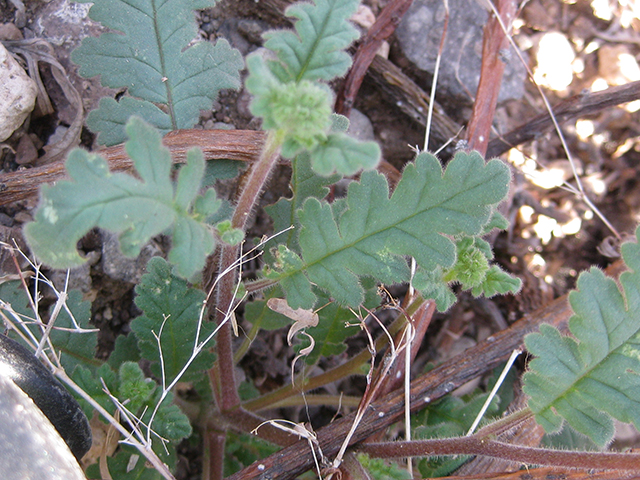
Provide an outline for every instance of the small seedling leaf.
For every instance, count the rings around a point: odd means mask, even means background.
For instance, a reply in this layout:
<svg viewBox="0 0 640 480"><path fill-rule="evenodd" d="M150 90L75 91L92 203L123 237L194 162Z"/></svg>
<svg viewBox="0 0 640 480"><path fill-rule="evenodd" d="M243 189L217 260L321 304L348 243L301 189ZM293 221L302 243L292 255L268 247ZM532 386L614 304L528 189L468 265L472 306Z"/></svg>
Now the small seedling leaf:
<svg viewBox="0 0 640 480"><path fill-rule="evenodd" d="M361 142L345 134L337 133L333 133L328 136L326 141L321 143L310 152L312 167L317 174L324 176L329 176L336 172L341 175L350 176L361 170L366 170L375 168L379 162L381 153L378 144L374 142Z"/></svg>

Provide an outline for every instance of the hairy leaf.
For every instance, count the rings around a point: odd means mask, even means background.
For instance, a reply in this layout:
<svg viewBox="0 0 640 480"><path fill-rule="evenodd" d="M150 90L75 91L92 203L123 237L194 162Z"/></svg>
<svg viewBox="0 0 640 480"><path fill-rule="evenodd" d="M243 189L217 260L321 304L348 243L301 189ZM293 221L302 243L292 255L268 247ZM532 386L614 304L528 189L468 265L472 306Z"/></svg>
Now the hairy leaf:
<svg viewBox="0 0 640 480"><path fill-rule="evenodd" d="M171 269L168 263L160 257L153 257L147 265L148 273L144 275L136 289L137 296L134 303L145 313L131 322L131 328L138 340L138 346L143 357L151 361L151 370L158 379L162 376L161 361L164 366L164 374L168 385L185 366L195 347L196 334L200 312L205 296L203 291L188 287L187 282L171 274ZM197 379L206 370L212 366L214 356L205 348L196 358L184 375L183 380L188 381ZM204 340L213 330L212 323L204 322L201 329L199 340ZM161 352L160 352L156 335L160 338Z"/></svg>
<svg viewBox="0 0 640 480"><path fill-rule="evenodd" d="M88 124L91 129L100 133L99 142L110 146L124 141L124 125L132 114L140 115L163 131L192 127L198 120L200 110L210 108L221 89L237 89L240 85L239 71L243 68L241 53L231 48L226 40L220 38L215 45L204 40L190 45L198 33L192 10L212 7L216 2L211 0L93 0L89 14L91 18L120 33L105 33L98 38L85 38L81 46L73 52L72 60L80 66L79 73L86 78L100 75L102 84L112 88L127 88L129 94L136 98L125 97L119 102L110 99L101 101L100 108L89 115ZM160 109L155 105L164 105L166 112Z"/></svg>
<svg viewBox="0 0 640 480"><path fill-rule="evenodd" d="M360 181L350 183L345 204L331 205L309 197L297 215L302 226L299 234L300 256L286 248L279 248L273 270L267 275L280 281L292 308L312 308L315 297L311 291L311 283L326 291L341 304L357 307L364 299L359 277L371 276L386 284L409 281L409 269L403 256L413 256L423 269L452 268L456 259L456 246L449 236L462 235L478 235L491 218L495 207L507 193L510 175L507 167L497 159L486 163L478 153L469 154L458 153L444 173L437 158L427 153L419 154L415 163L407 167L393 195L389 199L387 179L375 172L364 172ZM334 209L340 209L339 215Z"/></svg>
<svg viewBox="0 0 640 480"><path fill-rule="evenodd" d="M374 142L362 142L344 135L342 131L348 122L331 114L333 95L325 82L345 73L352 61L344 50L359 34L348 20L357 7L358 1L317 0L315 4L307 3L295 4L287 9L287 14L296 18L296 32L281 30L267 33L265 47L274 51L279 60L267 60L258 52L247 57L247 66L250 74L246 82L247 89L254 95L250 108L253 114L263 119L262 129L274 131L283 157L292 158L301 152L307 151L311 153L313 170L326 177L336 172L346 175L351 175L361 170L375 167L380 159L380 149Z"/></svg>
<svg viewBox="0 0 640 480"><path fill-rule="evenodd" d="M114 349L109 356L108 363L112 368L117 369L122 363L127 361L132 362L138 362L140 359L140 353L137 342L137 338L133 333L128 335L120 335L116 337Z"/></svg>
<svg viewBox="0 0 640 480"><path fill-rule="evenodd" d="M358 31L347 20L356 12L359 0L315 0L314 4L301 2L287 8L286 15L297 19L295 26L296 32L282 30L265 33L265 47L277 53L279 62L271 62L270 67L279 80L284 83L305 80L323 80L328 81L345 74L351 63L350 57L344 50L359 36Z"/></svg>
<svg viewBox="0 0 640 480"><path fill-rule="evenodd" d="M116 373L108 364L104 364L93 373L88 369L81 365L74 371L74 379L80 387L109 412L113 413L117 410L114 402L104 390L103 382L109 392L114 396L134 414L143 420L147 424L153 411L161 396L161 388L151 379L146 377L137 363L129 362L124 362ZM152 430L166 439L176 441L191 435L191 427L188 419L172 402L173 396L169 393L163 401L157 412L152 425ZM82 399L78 399L88 417L92 417L92 409L88 403ZM161 442L157 442L157 437L151 437L161 447L153 449L159 453L162 451Z"/></svg>
<svg viewBox="0 0 640 480"><path fill-rule="evenodd" d="M199 150L190 150L187 155L187 165L182 168L175 189L171 179L171 162L169 151L163 147L158 132L134 116L127 125L127 132L130 138L125 147L133 162L141 180L127 174L110 172L106 161L97 155L73 149L66 163L67 171L72 180L58 182L55 186L46 185L42 186L40 203L33 222L26 226L25 233L31 249L40 260L55 268L70 268L85 262L76 249L77 241L92 228L99 227L119 233L122 252L128 256L136 256L150 238L172 227L173 245L169 258L180 275L188 277L203 268L206 256L214 249L214 239L209 227L201 222L220 207L220 201L216 199L214 189L209 189L204 196L195 198L204 170L204 161Z"/></svg>
<svg viewBox="0 0 640 480"><path fill-rule="evenodd" d="M251 112L256 116L263 118L262 129L276 131L282 140L282 155L286 158L291 158L302 149L311 149L327 139L327 133L331 125L331 112L332 92L324 85L305 80L298 83L293 82L281 83L270 71L260 53L254 53L247 58L247 64L250 74L246 82L247 89L253 94L254 98L250 105Z"/></svg>
<svg viewBox="0 0 640 480"><path fill-rule="evenodd" d="M521 288L521 281L505 272L495 265L491 266L489 262L493 257L493 253L489 244L481 238L476 236L466 236L456 240L456 261L452 268L447 269L440 267L430 270L419 268L412 279L413 286L427 298L435 299L438 311L445 311L455 303L456 299L450 285L457 283L465 290L470 290L475 297L483 295L490 297L498 294L515 293ZM486 225L482 232L487 231Z"/></svg>
<svg viewBox="0 0 640 480"><path fill-rule="evenodd" d="M274 221L274 232L281 232L294 225L294 228L277 237L266 245L267 254L266 258L270 261L274 257L268 252L274 245L280 243L294 250L299 250L296 231L300 228L297 216L295 212L300 209L307 198L312 197L323 199L329 192L329 186L341 179L340 175L333 175L329 177L319 176L311 169L310 156L308 152L303 152L295 157L292 161L292 173L290 182L292 193L291 198L280 198L276 204L264 208Z"/></svg>
<svg viewBox="0 0 640 480"><path fill-rule="evenodd" d="M328 176L335 172L347 176L351 175L363 169L365 170L375 168L379 161L381 153L378 144L374 142L362 142L345 134L337 133L329 135L324 143L322 142L310 152L311 156L312 167L319 175Z"/></svg>
<svg viewBox="0 0 640 480"><path fill-rule="evenodd" d="M536 358L529 363L530 370L524 377L524 390L530 397L529 406L536 416L536 420L549 432L558 431L565 420L575 429L591 438L597 445L604 446L609 442L614 432L612 417L624 422L632 422L636 428L640 427L640 312L640 246L636 243L625 243L621 249L623 258L631 271L623 273L620 277L621 289L599 269L595 268L581 274L577 283L577 290L570 293L569 300L575 315L569 320L569 328L575 338L561 335L555 327L545 324L540 327L540 332L528 335L525 340L526 347ZM637 237L640 233L640 227L636 232Z"/></svg>

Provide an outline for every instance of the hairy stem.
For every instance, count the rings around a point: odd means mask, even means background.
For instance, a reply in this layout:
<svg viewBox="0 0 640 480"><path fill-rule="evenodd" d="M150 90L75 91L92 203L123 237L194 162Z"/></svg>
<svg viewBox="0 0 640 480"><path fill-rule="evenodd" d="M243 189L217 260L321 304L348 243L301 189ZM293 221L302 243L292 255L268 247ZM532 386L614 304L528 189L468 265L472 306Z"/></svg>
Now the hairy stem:
<svg viewBox="0 0 640 480"><path fill-rule="evenodd" d="M222 324L217 337L217 349L218 357L215 367L216 371L214 376L218 380L212 387L217 390L216 397L219 401L219 409L224 412L238 407L240 403L234 376L234 365L231 330L228 316L233 307L234 299L235 275L226 274L219 281L217 293L215 317L218 325ZM252 168L248 179L239 197L231 222L233 228L245 230L248 219L271 172L276 164L279 157L281 144L273 133L268 133L264 149L259 160ZM219 272L236 272L231 267L236 263L241 248L234 246L226 245L221 248Z"/></svg>
<svg viewBox="0 0 640 480"><path fill-rule="evenodd" d="M575 468L611 469L626 470L640 470L640 454L633 453L593 452L556 450L512 445L473 435L473 436L444 439L435 439L406 442L395 442L362 444L356 449L372 456L380 458L400 458L410 456L469 455L481 455L510 460L518 463Z"/></svg>

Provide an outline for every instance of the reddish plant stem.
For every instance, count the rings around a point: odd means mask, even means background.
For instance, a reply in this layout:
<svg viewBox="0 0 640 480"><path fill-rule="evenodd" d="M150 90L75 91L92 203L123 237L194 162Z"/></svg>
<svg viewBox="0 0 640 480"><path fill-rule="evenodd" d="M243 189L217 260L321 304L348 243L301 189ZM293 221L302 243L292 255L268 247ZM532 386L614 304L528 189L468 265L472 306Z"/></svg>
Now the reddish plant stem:
<svg viewBox="0 0 640 480"><path fill-rule="evenodd" d="M553 467L542 467L540 468L530 468L513 472L489 473L481 473L472 475L440 477L440 480L561 480L637 480L638 476L637 472L616 470L596 471L592 469L575 470L575 469L570 470Z"/></svg>
<svg viewBox="0 0 640 480"><path fill-rule="evenodd" d="M593 452L557 450L511 445L482 437L473 436L444 439L435 439L405 442L370 443L357 446L358 450L378 458L403 458L409 456L470 455L481 455L510 460L527 464L532 464L573 468L582 468L611 469L640 471L640 453Z"/></svg>
<svg viewBox="0 0 640 480"><path fill-rule="evenodd" d="M335 112L349 117L351 110L360 87L370 65L382 44L394 31L411 4L413 0L392 0L383 9L375 22L366 33L354 57L352 66L341 89L337 95L335 106Z"/></svg>
<svg viewBox="0 0 640 480"><path fill-rule="evenodd" d="M224 477L223 468L225 463L216 461L224 456L226 433L210 429L208 429L204 435L204 454L202 478L212 480L222 480Z"/></svg>
<svg viewBox="0 0 640 480"><path fill-rule="evenodd" d="M442 397L472 379L496 366L508 358L513 349L520 346L524 335L534 330L540 321L556 324L569 318L570 310L564 297L553 302L535 317L527 316L508 329L501 332L474 347L468 349L461 355L457 356L413 381L411 385L412 410L417 410ZM274 455L253 464L229 478L229 480L242 480L248 478L257 478L263 475L281 480L294 479L313 466L313 460L306 442L298 442ZM358 443L398 420L404 413L404 392L395 391L369 407L351 440L352 444ZM338 451L344 438L351 426L355 415L351 414L321 429L317 432L320 445L325 456L332 458Z"/></svg>
<svg viewBox="0 0 640 480"><path fill-rule="evenodd" d="M503 75L505 64L501 57L501 52L508 51L509 43L496 16L492 14L485 27L483 37L482 64L479 83L471 117L469 122L467 138L469 145L469 150L478 150L483 156L486 152L492 123L494 116ZM505 25L510 26L517 8L515 0L496 0L496 7Z"/></svg>
<svg viewBox="0 0 640 480"><path fill-rule="evenodd" d="M238 268L232 268L238 258L240 251L238 246L225 245L221 248L219 274L222 275L217 286L215 318L219 326L225 322L221 327L216 338L218 358L214 366L216 382L212 386L215 396L219 401L218 407L222 413L239 407L240 401L235 382L231 327L227 314L233 307L235 282L236 284L235 272ZM242 190L231 220L232 227L238 229L245 230L248 218L273 168L279 159L281 142L277 140L275 133L269 132L260 159L254 165Z"/></svg>

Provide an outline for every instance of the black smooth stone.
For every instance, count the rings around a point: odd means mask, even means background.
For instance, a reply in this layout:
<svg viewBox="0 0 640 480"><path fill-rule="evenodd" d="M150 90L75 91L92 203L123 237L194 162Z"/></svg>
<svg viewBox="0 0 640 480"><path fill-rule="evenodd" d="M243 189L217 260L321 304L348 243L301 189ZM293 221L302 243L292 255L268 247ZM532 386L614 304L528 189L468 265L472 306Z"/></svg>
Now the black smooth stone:
<svg viewBox="0 0 640 480"><path fill-rule="evenodd" d="M77 401L40 361L24 346L4 335L0 334L0 374L11 379L17 386L31 398L53 425L78 461L79 461L90 448L92 443L92 435L88 421Z"/></svg>

